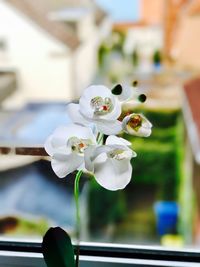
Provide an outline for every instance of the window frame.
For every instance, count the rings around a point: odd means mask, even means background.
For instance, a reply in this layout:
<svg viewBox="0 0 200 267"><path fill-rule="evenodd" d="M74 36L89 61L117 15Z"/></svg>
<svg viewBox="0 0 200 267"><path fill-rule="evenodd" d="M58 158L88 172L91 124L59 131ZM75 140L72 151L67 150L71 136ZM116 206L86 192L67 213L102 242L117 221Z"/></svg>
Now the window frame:
<svg viewBox="0 0 200 267"><path fill-rule="evenodd" d="M169 249L165 249L161 247L128 245L100 243L87 243L80 243L80 258L81 266L93 266L95 261L95 267L101 267L103 266L108 267L117 266L124 267L129 265L136 266L149 266L178 267L191 267L200 266L200 251L192 249L175 250ZM44 267L46 266L43 259L41 249L41 242L35 242L13 241L0 240L0 266L15 267L21 266L40 267ZM75 255L77 251L77 246L74 244Z"/></svg>

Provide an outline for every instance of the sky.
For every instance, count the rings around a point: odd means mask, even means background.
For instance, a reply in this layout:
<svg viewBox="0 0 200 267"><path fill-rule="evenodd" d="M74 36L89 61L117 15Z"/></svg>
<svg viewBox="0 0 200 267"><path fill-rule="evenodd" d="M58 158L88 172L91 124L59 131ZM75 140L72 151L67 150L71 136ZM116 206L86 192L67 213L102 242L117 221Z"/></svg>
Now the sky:
<svg viewBox="0 0 200 267"><path fill-rule="evenodd" d="M107 11L111 14L111 16L115 22L130 21L137 21L139 18L139 4L140 0L96 0L97 3Z"/></svg>

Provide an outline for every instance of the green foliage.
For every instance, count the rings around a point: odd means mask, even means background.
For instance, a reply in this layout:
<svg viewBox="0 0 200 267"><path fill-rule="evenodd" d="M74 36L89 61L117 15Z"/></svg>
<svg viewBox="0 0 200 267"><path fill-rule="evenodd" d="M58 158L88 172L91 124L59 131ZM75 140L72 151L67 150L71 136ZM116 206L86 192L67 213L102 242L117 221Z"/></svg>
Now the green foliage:
<svg viewBox="0 0 200 267"><path fill-rule="evenodd" d="M184 141L184 128L183 124L181 120L178 121L177 130L176 140L177 144L177 168L178 182L179 185L177 194L180 205L180 212L178 229L181 234L184 238L185 243L189 244L192 243L193 230L191 226L193 225L195 206L195 202L193 193L192 170L193 169L188 168L188 164L184 165L186 156L185 153L184 148L186 147L182 146L178 145L178 144L182 143L183 145Z"/></svg>
<svg viewBox="0 0 200 267"><path fill-rule="evenodd" d="M104 43L99 47L98 56L98 63L101 68L104 62L105 57L110 53L110 48Z"/></svg>
<svg viewBox="0 0 200 267"><path fill-rule="evenodd" d="M178 109L170 110L172 109L165 109L161 110L153 109L135 109L134 112L140 112L144 114L152 123L153 125L153 129L162 128L167 128L175 126L177 124L177 120L180 115L180 110Z"/></svg>
<svg viewBox="0 0 200 267"><path fill-rule="evenodd" d="M139 55L136 49L135 49L132 54L132 63L134 67L137 67L139 63Z"/></svg>
<svg viewBox="0 0 200 267"><path fill-rule="evenodd" d="M105 42L103 42L99 48L98 55L98 61L100 69L102 67L103 67L105 59L108 55L115 51L122 55L123 56L124 56L123 49L124 44L126 36L123 32L118 31L114 31L108 38Z"/></svg>
<svg viewBox="0 0 200 267"><path fill-rule="evenodd" d="M173 145L167 144L163 145L159 142L151 141L147 146L145 143L141 146L135 146L134 148L137 152L137 157L132 160L133 170L133 176L132 183L144 183L162 186L164 182L168 184L173 184L173 178L176 170L175 161L175 153Z"/></svg>
<svg viewBox="0 0 200 267"><path fill-rule="evenodd" d="M112 34L112 38L113 40L112 45L112 49L119 52L123 54L123 48L126 37L126 34L124 32L120 31L114 31Z"/></svg>
<svg viewBox="0 0 200 267"><path fill-rule="evenodd" d="M156 65L161 64L162 60L162 58L161 51L159 50L155 50L154 54L153 55L153 63Z"/></svg>
<svg viewBox="0 0 200 267"><path fill-rule="evenodd" d="M164 200L176 200L179 184L179 180L181 179L180 168L179 149L182 145L182 140L177 137L180 133L178 130L182 121L179 110L143 110L143 114L152 122L153 126L152 135L148 138L139 138L125 134L122 136L129 140L132 144L133 149L137 152L137 158L132 159L133 171L133 177L130 188L136 184L141 184L151 185L157 188L157 198ZM139 109L135 112L141 112Z"/></svg>
<svg viewBox="0 0 200 267"><path fill-rule="evenodd" d="M126 207L124 193L123 191L117 191L113 192L105 189L98 184L97 183L94 178L90 183L89 198L89 221L90 229L94 231L100 229L106 225L122 220L126 213Z"/></svg>
<svg viewBox="0 0 200 267"><path fill-rule="evenodd" d="M135 149L135 146L140 146L138 147L145 146L147 150L148 149L147 147L155 146L153 142L161 142L161 145L164 145L168 143L169 142L173 142L175 137L176 131L175 132L176 128L175 127L161 128L157 128L153 127L152 133L150 137L148 138L140 138L126 134L123 134L123 138L124 138L128 140L133 144L133 148Z"/></svg>
<svg viewBox="0 0 200 267"><path fill-rule="evenodd" d="M131 182L126 188L126 190L115 192L108 191L102 188L94 181L90 184L89 203L90 227L97 229L106 225L111 222L116 222L119 220L123 219L128 209L128 204L133 202L133 193L135 188L149 188L156 199L169 200L177 200L177 196L179 184L181 177L181 152L179 150L183 143L183 139L178 136L182 133L179 128L182 126L182 118L179 110L133 110L136 112L141 112L152 122L153 126L152 135L148 138L142 138L124 134L122 136L131 142L133 149L137 152L137 157L132 159L133 175ZM141 201L144 192L141 190L141 197ZM129 200L127 200L127 196L129 196ZM129 110L130 113L134 111Z"/></svg>
<svg viewBox="0 0 200 267"><path fill-rule="evenodd" d="M148 208L152 208L154 202L160 200L179 201L180 191L180 183L183 178L183 143L184 139L183 128L183 121L179 110L144 110L142 113L153 123L153 130L152 135L148 138L138 138L133 136L125 135L131 142L134 150L137 152L137 157L132 160L133 170L133 176L130 185L126 187L126 192L129 197L129 202L134 203L129 212L136 212L143 207L145 212ZM183 217L191 218L191 213L185 214L185 205L181 212L179 219ZM147 229L156 229L152 226L148 223ZM142 218L137 224L144 224L144 220ZM189 224L187 224L185 229L188 234L187 228ZM182 194L186 195L182 190Z"/></svg>
<svg viewBox="0 0 200 267"><path fill-rule="evenodd" d="M28 235L35 234L39 235L43 235L48 228L48 224L46 220L44 219L39 219L38 221L34 221L21 218L19 220L19 224L17 229L15 233L17 234L24 233L22 234L26 233Z"/></svg>
<svg viewBox="0 0 200 267"><path fill-rule="evenodd" d="M7 232L5 230L6 235L19 236L23 235L32 236L40 236L44 234L47 230L49 227L49 222L44 218L29 218L18 216L17 217L14 216L10 217L4 217L0 219L2 225L2 221L5 221L5 224L11 220L15 222L15 226L12 230Z"/></svg>

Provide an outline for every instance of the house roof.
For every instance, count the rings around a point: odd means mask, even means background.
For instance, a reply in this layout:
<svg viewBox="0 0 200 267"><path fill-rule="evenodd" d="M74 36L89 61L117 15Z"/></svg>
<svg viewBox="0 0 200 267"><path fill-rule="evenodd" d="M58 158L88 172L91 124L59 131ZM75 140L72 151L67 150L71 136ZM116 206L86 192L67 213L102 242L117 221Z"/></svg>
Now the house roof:
<svg viewBox="0 0 200 267"><path fill-rule="evenodd" d="M96 2L95 0L48 0L48 5L51 5L52 12L53 11L65 9L69 7L73 8L80 7L91 9L94 13L95 19L96 24L99 25L105 18L108 15L106 11L101 8Z"/></svg>
<svg viewBox="0 0 200 267"><path fill-rule="evenodd" d="M196 162L200 165L200 109L199 105L200 93L200 77L197 78L192 80L188 82L184 85L184 93L185 97L184 101L183 112L185 120L185 122L188 134L192 148Z"/></svg>
<svg viewBox="0 0 200 267"><path fill-rule="evenodd" d="M122 22L114 23L113 28L114 30L127 32L129 29L133 29L135 28L142 27L140 28L147 26L146 22L145 22L141 20L140 21L134 22Z"/></svg>
<svg viewBox="0 0 200 267"><path fill-rule="evenodd" d="M15 8L19 11L23 13L28 17L34 22L51 35L72 49L76 49L79 45L79 41L77 37L73 32L70 27L61 22L56 21L52 21L48 19L48 15L52 8L51 1L47 0L33 0L35 1L29 0L6 0L6 2L13 6Z"/></svg>

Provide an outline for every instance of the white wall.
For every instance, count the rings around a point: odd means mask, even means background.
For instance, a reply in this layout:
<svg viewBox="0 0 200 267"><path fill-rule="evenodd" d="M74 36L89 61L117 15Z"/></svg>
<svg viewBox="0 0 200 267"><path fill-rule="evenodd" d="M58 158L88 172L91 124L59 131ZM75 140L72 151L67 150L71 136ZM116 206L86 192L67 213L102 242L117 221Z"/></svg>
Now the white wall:
<svg viewBox="0 0 200 267"><path fill-rule="evenodd" d="M98 64L97 63L97 54L98 46L96 34L94 35L81 45L77 50L74 56L74 65L75 77L78 77L75 81L76 95L76 97L80 97L81 94L85 88L91 84L95 76L97 69Z"/></svg>
<svg viewBox="0 0 200 267"><path fill-rule="evenodd" d="M13 67L17 69L19 76L19 81L20 97L22 101L37 100L68 100L73 98L73 94L70 68L71 66L71 60L69 52L66 46L54 38L21 13L8 4L4 0L0 0L0 39L3 38L7 43L7 62L0 62L0 67Z"/></svg>
<svg viewBox="0 0 200 267"><path fill-rule="evenodd" d="M95 31L95 27L94 12L90 11L92 12L87 11L89 12L83 17L79 20L78 25L78 35L80 40L84 42L85 41L88 39L88 36L92 36L93 35Z"/></svg>
<svg viewBox="0 0 200 267"><path fill-rule="evenodd" d="M140 52L142 55L147 56L151 55L156 49L161 49L163 46L163 31L161 27L154 27L148 26L146 27L141 27L130 29L128 32L126 41L124 49L127 54L132 53L135 48L137 48L138 52Z"/></svg>
<svg viewBox="0 0 200 267"><path fill-rule="evenodd" d="M101 23L98 27L95 28L98 30L98 37L97 37L99 41L100 44L107 38L111 35L113 24L112 26L112 21L111 17L107 16Z"/></svg>
<svg viewBox="0 0 200 267"><path fill-rule="evenodd" d="M75 79L76 97L80 97L81 93L85 88L93 83L97 71L98 65L98 49L104 39L108 37L111 32L112 28L112 24L110 18L104 19L100 26L95 26L94 15L90 14L85 20L80 22L79 27L79 34L82 30L83 41L80 46L77 50L74 56L74 60L75 76L79 78Z"/></svg>

